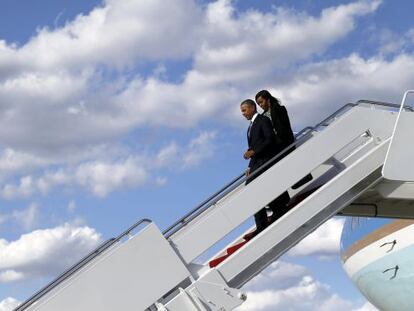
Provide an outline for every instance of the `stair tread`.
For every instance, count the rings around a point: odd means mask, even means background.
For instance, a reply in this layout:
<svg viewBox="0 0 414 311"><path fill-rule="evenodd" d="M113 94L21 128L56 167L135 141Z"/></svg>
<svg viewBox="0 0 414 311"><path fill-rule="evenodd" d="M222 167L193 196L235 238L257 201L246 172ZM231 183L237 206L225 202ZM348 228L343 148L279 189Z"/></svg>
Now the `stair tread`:
<svg viewBox="0 0 414 311"><path fill-rule="evenodd" d="M228 248L227 249L227 253L212 260L209 263L210 268L216 267L218 265L235 252L247 243L249 241L242 241L235 244Z"/></svg>

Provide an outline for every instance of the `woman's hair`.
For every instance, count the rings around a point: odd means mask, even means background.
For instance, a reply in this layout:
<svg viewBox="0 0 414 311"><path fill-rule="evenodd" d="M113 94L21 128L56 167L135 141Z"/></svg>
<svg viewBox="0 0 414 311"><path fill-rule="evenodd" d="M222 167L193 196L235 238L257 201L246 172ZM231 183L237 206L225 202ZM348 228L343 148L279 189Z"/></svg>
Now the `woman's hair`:
<svg viewBox="0 0 414 311"><path fill-rule="evenodd" d="M270 100L270 103L274 105L279 105L281 104L279 100L271 95L269 91L265 90L261 90L256 94L255 98L256 102L258 98L261 97L266 100Z"/></svg>

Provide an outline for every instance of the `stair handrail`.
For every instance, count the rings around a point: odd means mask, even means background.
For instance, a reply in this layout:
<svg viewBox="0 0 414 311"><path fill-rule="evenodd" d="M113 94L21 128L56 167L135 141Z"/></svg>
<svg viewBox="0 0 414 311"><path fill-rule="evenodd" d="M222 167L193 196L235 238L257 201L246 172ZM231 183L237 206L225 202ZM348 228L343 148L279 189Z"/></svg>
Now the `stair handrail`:
<svg viewBox="0 0 414 311"><path fill-rule="evenodd" d="M152 223L151 219L141 219L118 236L107 240L60 275L53 281L37 292L12 311L22 311L37 301L90 262L126 236L130 235L131 232L143 223ZM312 137L312 133L320 127L326 127L336 118L348 108L352 108L361 104L369 104L394 108L398 108L401 106L391 103L361 99L355 103L349 103L343 106L313 127L309 126L305 127L294 136L296 140L252 173L248 178L253 178L262 172L263 169L268 167L268 165L282 158L293 148L306 141ZM234 179L201 203L195 208L166 229L163 233L166 238L170 237L197 217L244 182L246 181L246 177L244 173ZM402 107L410 111L414 111L413 107L407 106Z"/></svg>
<svg viewBox="0 0 414 311"><path fill-rule="evenodd" d="M44 296L82 268L105 251L118 242L126 236L130 235L131 232L139 226L144 223L149 223L153 222L149 219L141 219L115 238L110 238L104 242L94 250L80 260L60 275L54 280L41 289L12 311L20 311L24 310L30 306Z"/></svg>
<svg viewBox="0 0 414 311"><path fill-rule="evenodd" d="M375 101L362 99L354 103L348 103L341 107L333 113L314 126L308 126L304 128L295 135L295 141L284 149L279 153L252 173L248 178L253 178L258 175L264 170L268 168L269 164L273 163L282 158L295 147L297 147L312 137L312 133L320 127L326 127L341 114L350 109L361 104L369 104L394 108L398 108L399 105L387 102ZM246 177L244 173L242 173L222 188L201 203L162 232L167 239L179 231L185 226L223 198L236 188L246 181ZM406 106L406 110L414 111L413 107Z"/></svg>
<svg viewBox="0 0 414 311"><path fill-rule="evenodd" d="M274 163L284 157L293 147L297 147L302 141L306 141L312 137L312 132L317 130L320 127L326 127L341 114L348 110L353 108L362 104L368 104L376 106L380 106L394 108L400 108L400 105L391 103L378 101L368 100L363 99L358 101L355 103L348 103L346 104L330 115L313 127L309 126L301 130L295 137L295 142L288 146L279 153L256 170L251 176L252 177L262 173L262 171L269 168L269 164ZM414 109L410 106L404 106L403 108L412 112L414 112ZM297 138L300 134L302 137Z"/></svg>
<svg viewBox="0 0 414 311"><path fill-rule="evenodd" d="M371 104L377 106L383 106L393 108L400 108L400 105L387 102L376 101L370 100L362 99L357 101L357 105L362 104ZM414 112L414 108L410 106L406 105L404 105L403 108L412 112Z"/></svg>
<svg viewBox="0 0 414 311"><path fill-rule="evenodd" d="M232 191L247 180L244 172L222 188L201 203L196 207L163 231L164 236L168 239L197 217ZM253 178L261 173L271 163L280 159L294 147L295 147L309 139L312 135L311 133L321 125L341 113L349 107L353 107L357 104L348 103L326 118L315 126L313 127L308 126L304 128L295 135L295 141L284 149L279 153L252 173L248 178Z"/></svg>
<svg viewBox="0 0 414 311"><path fill-rule="evenodd" d="M293 150L292 149L297 147L308 140L313 136L313 132L317 130L320 126L327 127L335 119L341 114L348 110L358 105L353 103L348 103L333 113L313 127L309 126L300 131L295 137L295 141L289 145L271 159L266 162L252 173L248 177L252 179L256 176L260 174L265 170L266 170L274 163L280 160Z"/></svg>
<svg viewBox="0 0 414 311"><path fill-rule="evenodd" d="M168 239L169 238L192 220L202 213L207 209L229 193L237 187L243 182L245 181L245 174L243 173L234 179L201 203L199 205L175 222L173 224L163 231L164 236ZM207 208L202 208L206 206L208 204Z"/></svg>

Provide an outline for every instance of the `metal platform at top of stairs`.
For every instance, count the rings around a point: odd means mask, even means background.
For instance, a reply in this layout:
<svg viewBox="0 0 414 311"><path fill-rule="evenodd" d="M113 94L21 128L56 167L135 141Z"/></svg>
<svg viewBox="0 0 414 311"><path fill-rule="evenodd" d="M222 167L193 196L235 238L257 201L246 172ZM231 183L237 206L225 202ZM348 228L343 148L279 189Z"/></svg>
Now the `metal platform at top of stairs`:
<svg viewBox="0 0 414 311"><path fill-rule="evenodd" d="M177 311L190 310L231 310L241 305L247 298L241 289L243 285L327 220L338 214L356 216L414 218L414 168L409 163L414 156L414 148L409 139L414 129L414 116L413 109L405 105L407 95L414 91L407 91L400 105L365 100L346 105L315 126L306 128L297 134L296 141L270 161L278 161L246 186L244 174L240 175L163 232L149 220L145 219L138 222L117 237L107 241L14 310L62 311L165 310ZM290 210L284 215L251 240L243 241L243 234L203 264L197 263L199 258L270 202L287 190L291 196ZM314 176L312 180L298 189L290 188L310 172ZM289 153L294 144L296 149Z"/></svg>

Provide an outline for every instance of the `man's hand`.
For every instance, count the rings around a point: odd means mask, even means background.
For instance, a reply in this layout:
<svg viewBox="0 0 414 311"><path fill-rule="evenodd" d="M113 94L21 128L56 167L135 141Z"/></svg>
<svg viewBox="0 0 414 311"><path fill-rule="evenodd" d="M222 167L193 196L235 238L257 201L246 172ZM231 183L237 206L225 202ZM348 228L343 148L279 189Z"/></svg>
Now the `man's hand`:
<svg viewBox="0 0 414 311"><path fill-rule="evenodd" d="M247 150L244 154L244 156L243 154L244 159L250 159L253 155L254 157L255 152L252 150Z"/></svg>
<svg viewBox="0 0 414 311"><path fill-rule="evenodd" d="M246 177L248 177L251 173L250 167L248 167L245 172Z"/></svg>

